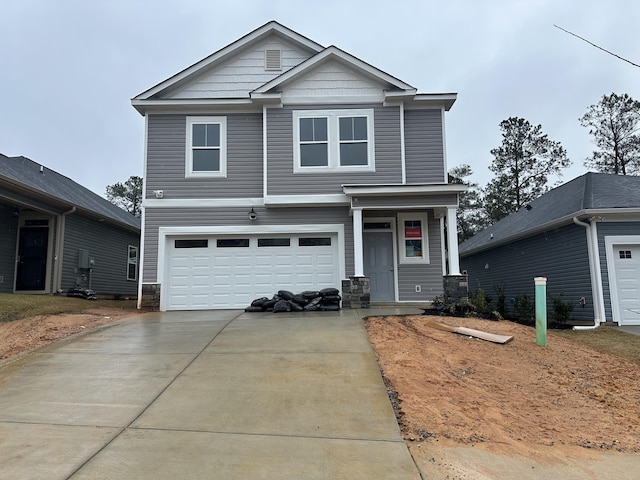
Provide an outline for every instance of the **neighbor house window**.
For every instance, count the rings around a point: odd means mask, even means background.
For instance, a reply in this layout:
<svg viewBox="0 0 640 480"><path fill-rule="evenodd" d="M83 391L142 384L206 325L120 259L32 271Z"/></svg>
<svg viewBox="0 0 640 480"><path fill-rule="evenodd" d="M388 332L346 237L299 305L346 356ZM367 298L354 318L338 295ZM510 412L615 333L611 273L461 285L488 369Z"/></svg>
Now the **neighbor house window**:
<svg viewBox="0 0 640 480"><path fill-rule="evenodd" d="M186 138L186 177L226 177L226 117L187 117L186 122L187 127Z"/></svg>
<svg viewBox="0 0 640 480"><path fill-rule="evenodd" d="M138 280L137 279L138 252L138 247L134 246L128 246L127 272L127 280L134 281Z"/></svg>
<svg viewBox="0 0 640 480"><path fill-rule="evenodd" d="M427 224L426 213L418 214L402 214L398 215L399 225L400 263L429 263L427 233Z"/></svg>
<svg viewBox="0 0 640 480"><path fill-rule="evenodd" d="M373 109L359 109L355 110L309 110L293 112L294 134L294 173L306 173L336 171L374 171L375 167L374 156L374 137L373 132L374 114Z"/></svg>

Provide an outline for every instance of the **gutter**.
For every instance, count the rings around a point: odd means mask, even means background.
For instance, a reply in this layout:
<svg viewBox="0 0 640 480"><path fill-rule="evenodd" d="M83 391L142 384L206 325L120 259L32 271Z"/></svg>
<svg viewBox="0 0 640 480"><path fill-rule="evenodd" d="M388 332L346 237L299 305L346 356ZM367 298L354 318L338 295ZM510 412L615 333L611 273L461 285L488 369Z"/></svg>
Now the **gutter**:
<svg viewBox="0 0 640 480"><path fill-rule="evenodd" d="M601 290L601 274L600 276L597 236L595 221L591 223L583 222L576 216L572 217L573 223L586 229L590 274L591 278L594 315L594 326L574 326L573 330L592 330L599 327L603 317L602 314L603 310Z"/></svg>
<svg viewBox="0 0 640 480"><path fill-rule="evenodd" d="M63 251L64 234L65 220L66 216L76 212L76 206L72 206L70 210L64 212L58 216L58 226L56 234L56 247L54 271L54 293L57 293L61 286Z"/></svg>

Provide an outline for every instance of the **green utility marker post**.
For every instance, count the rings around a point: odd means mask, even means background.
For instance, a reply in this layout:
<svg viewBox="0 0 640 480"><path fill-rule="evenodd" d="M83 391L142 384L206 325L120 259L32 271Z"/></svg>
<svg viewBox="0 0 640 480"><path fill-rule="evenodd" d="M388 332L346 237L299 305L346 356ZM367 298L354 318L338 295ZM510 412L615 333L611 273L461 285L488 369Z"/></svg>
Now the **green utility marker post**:
<svg viewBox="0 0 640 480"><path fill-rule="evenodd" d="M543 277L534 277L535 289L535 301L536 333L536 342L539 346L546 347L547 345L547 322L546 299L546 288L547 278Z"/></svg>

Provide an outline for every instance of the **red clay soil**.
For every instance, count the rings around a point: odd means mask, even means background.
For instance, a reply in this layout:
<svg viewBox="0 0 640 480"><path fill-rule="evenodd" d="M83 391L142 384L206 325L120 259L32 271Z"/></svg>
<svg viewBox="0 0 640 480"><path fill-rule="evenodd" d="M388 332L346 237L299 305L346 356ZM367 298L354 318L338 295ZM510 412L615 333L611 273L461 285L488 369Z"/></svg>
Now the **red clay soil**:
<svg viewBox="0 0 640 480"><path fill-rule="evenodd" d="M594 459L594 453L640 454L640 366L574 341L549 334L547 348L537 346L533 328L506 321L491 321L472 318L448 318L418 315L410 316L369 317L366 326L397 415L402 434L415 457L416 447L423 445L422 452L429 451L429 446L446 447L471 446L494 454L541 458L553 461L564 457ZM510 343L499 344L434 329L426 326L427 319L515 337Z"/></svg>

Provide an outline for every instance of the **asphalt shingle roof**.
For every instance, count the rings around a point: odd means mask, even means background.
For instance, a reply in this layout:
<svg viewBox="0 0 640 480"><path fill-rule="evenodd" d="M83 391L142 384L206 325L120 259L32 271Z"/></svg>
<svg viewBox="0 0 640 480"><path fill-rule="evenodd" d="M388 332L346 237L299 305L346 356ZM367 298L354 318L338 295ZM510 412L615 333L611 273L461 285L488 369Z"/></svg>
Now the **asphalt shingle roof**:
<svg viewBox="0 0 640 480"><path fill-rule="evenodd" d="M491 244L499 244L508 239L520 237L548 225L558 225L572 222L572 217L586 210L634 208L640 207L640 176L627 176L589 172L579 177L551 190L530 203L530 209L522 208L497 222L461 244L459 250L461 255L470 252L489 248Z"/></svg>
<svg viewBox="0 0 640 480"><path fill-rule="evenodd" d="M41 165L25 157L10 157L0 154L0 181L4 180L27 189L40 192L52 198L83 210L139 230L141 224L140 219L136 217L67 177L43 166L42 174L40 170Z"/></svg>

